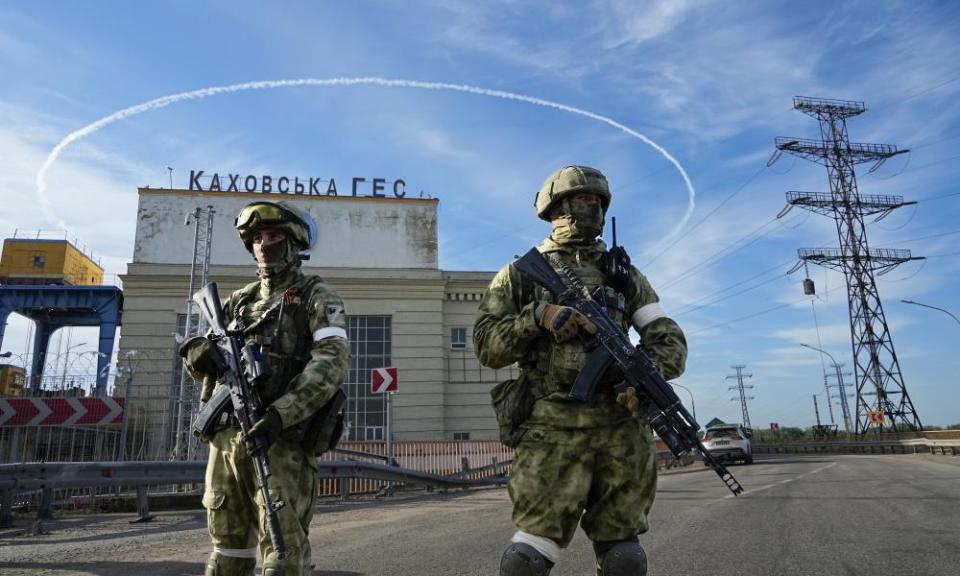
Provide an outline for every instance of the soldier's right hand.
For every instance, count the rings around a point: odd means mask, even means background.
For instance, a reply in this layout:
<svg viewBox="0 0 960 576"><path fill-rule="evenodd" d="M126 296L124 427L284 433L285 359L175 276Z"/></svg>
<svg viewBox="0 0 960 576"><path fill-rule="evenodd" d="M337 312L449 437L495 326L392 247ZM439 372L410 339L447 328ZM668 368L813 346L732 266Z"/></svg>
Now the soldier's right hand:
<svg viewBox="0 0 960 576"><path fill-rule="evenodd" d="M202 380L196 375L211 375L219 378L227 369L226 361L217 347L207 338L200 336L189 338L179 349L179 355L184 358L187 369L195 379Z"/></svg>
<svg viewBox="0 0 960 576"><path fill-rule="evenodd" d="M588 333L595 334L598 330L594 323L574 308L547 303L541 303L534 312L538 325L552 334L556 342L560 343L568 340L577 335L578 331L582 329Z"/></svg>

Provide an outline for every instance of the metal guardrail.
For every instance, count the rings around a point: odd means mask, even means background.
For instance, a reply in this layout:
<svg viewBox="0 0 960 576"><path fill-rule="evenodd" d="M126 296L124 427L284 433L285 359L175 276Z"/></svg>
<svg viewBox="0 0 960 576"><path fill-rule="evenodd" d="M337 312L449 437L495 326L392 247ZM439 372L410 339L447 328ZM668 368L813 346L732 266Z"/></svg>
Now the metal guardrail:
<svg viewBox="0 0 960 576"><path fill-rule="evenodd" d="M960 455L960 442L953 440L935 440L919 438L906 440L864 441L801 442L776 444L754 444L753 449L755 454L779 454L830 453L853 454L925 454Z"/></svg>
<svg viewBox="0 0 960 576"><path fill-rule="evenodd" d="M38 519L49 519L54 489L109 487L136 487L139 521L150 520L147 486L203 483L207 462L199 461L176 462L130 461L124 462L77 462L12 464L0 465L0 527L11 526L15 492L41 489L42 494L38 511ZM497 476L481 479L471 479L462 477L481 470L465 471L455 476L442 476L421 471L369 462L341 460L317 460L318 479L337 479L362 478L444 490L506 484L506 476Z"/></svg>

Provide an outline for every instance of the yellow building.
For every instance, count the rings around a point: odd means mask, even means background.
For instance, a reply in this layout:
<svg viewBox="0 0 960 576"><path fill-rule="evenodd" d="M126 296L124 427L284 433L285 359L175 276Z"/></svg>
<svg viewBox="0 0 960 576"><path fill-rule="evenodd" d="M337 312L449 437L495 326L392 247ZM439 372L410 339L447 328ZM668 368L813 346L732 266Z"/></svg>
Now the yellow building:
<svg viewBox="0 0 960 576"><path fill-rule="evenodd" d="M23 367L7 364L0 364L0 396L23 396L22 391L25 385L26 379L26 372Z"/></svg>
<svg viewBox="0 0 960 576"><path fill-rule="evenodd" d="M0 258L0 284L31 284L103 285L103 269L89 257L67 240L63 239L42 239L8 238L4 240L2 254Z"/></svg>

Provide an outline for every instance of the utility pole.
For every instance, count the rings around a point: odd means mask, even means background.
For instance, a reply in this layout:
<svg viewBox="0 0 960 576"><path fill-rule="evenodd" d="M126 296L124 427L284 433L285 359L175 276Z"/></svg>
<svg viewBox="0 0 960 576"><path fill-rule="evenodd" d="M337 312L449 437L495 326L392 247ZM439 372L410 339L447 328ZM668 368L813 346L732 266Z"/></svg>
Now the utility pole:
<svg viewBox="0 0 960 576"><path fill-rule="evenodd" d="M818 120L821 139L817 140L782 137L775 138L776 151L768 164L772 164L785 151L827 167L830 193L790 191L786 194L787 205L777 216L782 217L795 205L834 218L838 234L840 248L802 248L797 251L801 261L795 269L808 261L840 271L844 274L846 281L855 378L857 385L856 433L862 434L874 429L879 432L903 429L922 430L922 425L906 389L874 278L901 264L916 259L908 249L869 249L864 218L876 215L875 221L884 218L895 209L916 202L905 202L901 196L879 195L860 195L853 166L874 161L873 171L889 158L908 151L886 144L850 143L845 119L864 113L866 109L863 102L794 97L794 108ZM867 396L876 396L872 403L867 402Z"/></svg>
<svg viewBox="0 0 960 576"><path fill-rule="evenodd" d="M731 390L738 389L739 391L739 399L741 403L743 423L744 428L752 428L749 417L746 401L755 399L752 396L748 397L745 394L745 389L752 389L754 385L745 385L743 379L752 377L752 374L746 374L741 371L747 366L743 365L733 365L732 368L736 371L736 375L727 375L726 379L736 378L739 383L735 386L731 386L727 389ZM731 401L736 401L738 398L731 398Z"/></svg>
<svg viewBox="0 0 960 576"><path fill-rule="evenodd" d="M816 394L813 394L813 400L815 411L816 420L818 429L822 428L817 398Z"/></svg>

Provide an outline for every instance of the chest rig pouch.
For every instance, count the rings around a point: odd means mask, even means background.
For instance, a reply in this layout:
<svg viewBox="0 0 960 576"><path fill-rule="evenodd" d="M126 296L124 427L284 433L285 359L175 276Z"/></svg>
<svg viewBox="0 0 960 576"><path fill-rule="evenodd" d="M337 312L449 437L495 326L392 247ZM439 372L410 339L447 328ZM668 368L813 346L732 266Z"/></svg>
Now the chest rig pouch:
<svg viewBox="0 0 960 576"><path fill-rule="evenodd" d="M528 359L528 364L542 376L538 381L536 396L543 397L556 392L568 393L579 373L586 367L588 355L591 351L588 339L582 335L559 344L549 337L539 338ZM626 295L609 285L603 271L597 262L583 262L579 260L572 262L564 261L564 265L590 290L595 300L606 308L608 315L624 330L628 330L629 316L626 310ZM616 365L610 367L600 379L598 389L608 388L624 379L622 372ZM550 292L538 285L531 284L533 299L537 302L557 303ZM548 259L554 267L558 267L557 260L562 257L555 253L548 253Z"/></svg>
<svg viewBox="0 0 960 576"><path fill-rule="evenodd" d="M264 403L268 405L286 393L291 382L302 372L309 361L313 340L308 313L308 300L314 285L322 280L315 276L305 276L303 281L289 288L273 299L253 302L256 292L238 300L234 317L238 319L238 327L243 329L247 343L257 347L270 374L259 390ZM335 446L343 432L343 417L342 410L347 397L341 389L332 398L309 418L282 431L281 438L297 444L311 456L318 456Z"/></svg>

